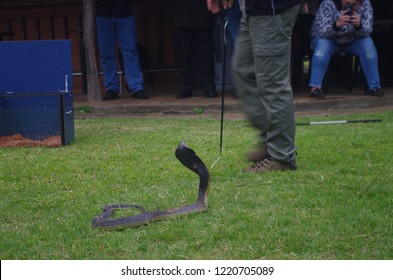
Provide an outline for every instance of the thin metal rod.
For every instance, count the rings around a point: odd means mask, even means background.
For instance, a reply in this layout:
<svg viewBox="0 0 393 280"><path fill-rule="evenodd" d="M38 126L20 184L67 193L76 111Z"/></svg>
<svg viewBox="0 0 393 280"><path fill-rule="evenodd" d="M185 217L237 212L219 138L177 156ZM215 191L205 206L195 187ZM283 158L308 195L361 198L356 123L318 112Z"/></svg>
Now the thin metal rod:
<svg viewBox="0 0 393 280"><path fill-rule="evenodd" d="M349 120L331 121L312 122L296 123L296 125L316 125L333 124L338 124L357 123L370 123L370 122L374 123L378 122L382 122L382 120L380 119L367 119L363 120Z"/></svg>
<svg viewBox="0 0 393 280"><path fill-rule="evenodd" d="M221 112L220 135L219 152L219 156L216 161L212 164L211 169L213 168L218 161L222 158L223 142L223 136L224 116L224 107L225 101L224 103L226 76L226 67L227 47L227 29L228 21L226 17L225 19L223 31L223 53L222 74L222 78L221 99Z"/></svg>
<svg viewBox="0 0 393 280"><path fill-rule="evenodd" d="M227 47L227 40L226 36L228 20L225 20L224 29L224 42L223 59L222 76L221 105L221 117L220 136L220 156L222 155L223 143L223 132L224 114L224 101L225 93L226 73L226 67Z"/></svg>

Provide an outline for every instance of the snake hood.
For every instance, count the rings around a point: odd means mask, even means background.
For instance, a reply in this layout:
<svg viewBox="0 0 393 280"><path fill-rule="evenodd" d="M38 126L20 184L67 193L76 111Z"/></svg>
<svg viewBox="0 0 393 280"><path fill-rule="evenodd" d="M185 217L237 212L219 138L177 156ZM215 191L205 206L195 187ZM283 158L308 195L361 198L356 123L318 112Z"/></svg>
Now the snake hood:
<svg viewBox="0 0 393 280"><path fill-rule="evenodd" d="M197 174L198 174L200 181L199 185L199 189L197 203L202 204L207 204L207 195L210 179L210 175L208 169L204 163L196 154L193 150L188 147L185 141L182 141L178 146L175 153L176 158L185 166Z"/></svg>
<svg viewBox="0 0 393 280"><path fill-rule="evenodd" d="M196 154L193 150L188 147L185 141L182 141L178 146L175 153L176 158L185 166L191 170L199 175L201 175L209 177L209 173L207 168L205 164L203 162Z"/></svg>

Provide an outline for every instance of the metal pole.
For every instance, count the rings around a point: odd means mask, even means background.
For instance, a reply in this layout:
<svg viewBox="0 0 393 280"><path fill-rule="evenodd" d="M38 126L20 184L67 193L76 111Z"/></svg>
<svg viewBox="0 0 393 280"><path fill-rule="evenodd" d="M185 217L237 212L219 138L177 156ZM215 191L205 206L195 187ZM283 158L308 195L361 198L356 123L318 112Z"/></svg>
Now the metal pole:
<svg viewBox="0 0 393 280"><path fill-rule="evenodd" d="M311 122L297 123L295 124L297 125L315 125L332 124L339 124L356 123L367 123L374 122L372 123L378 122L382 122L382 120L378 119L368 119L364 120L349 120L331 121Z"/></svg>
<svg viewBox="0 0 393 280"><path fill-rule="evenodd" d="M227 28L228 22L226 16L225 18L223 32L223 52L222 73L222 78L221 99L221 113L220 134L219 155L219 156L213 164L212 163L211 170L215 165L219 160L220 160L222 156L223 144L223 133L224 113L224 98L225 92L226 72L226 67L227 47L227 38L226 36L227 32Z"/></svg>

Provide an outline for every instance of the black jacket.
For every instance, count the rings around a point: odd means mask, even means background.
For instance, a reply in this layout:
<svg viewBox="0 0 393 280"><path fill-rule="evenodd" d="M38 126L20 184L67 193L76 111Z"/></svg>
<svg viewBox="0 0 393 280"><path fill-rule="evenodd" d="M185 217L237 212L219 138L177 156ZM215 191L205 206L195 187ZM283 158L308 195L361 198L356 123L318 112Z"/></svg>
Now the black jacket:
<svg viewBox="0 0 393 280"><path fill-rule="evenodd" d="M211 12L207 10L207 5L206 0L173 0L173 17L174 27L178 28L179 27L183 28L198 27L213 27L213 16Z"/></svg>
<svg viewBox="0 0 393 280"><path fill-rule="evenodd" d="M246 0L246 13L251 16L254 15L273 15L278 14L291 7L300 3L300 0Z"/></svg>
<svg viewBox="0 0 393 280"><path fill-rule="evenodd" d="M133 15L133 0L96 0L96 16L112 18L117 18L131 16Z"/></svg>

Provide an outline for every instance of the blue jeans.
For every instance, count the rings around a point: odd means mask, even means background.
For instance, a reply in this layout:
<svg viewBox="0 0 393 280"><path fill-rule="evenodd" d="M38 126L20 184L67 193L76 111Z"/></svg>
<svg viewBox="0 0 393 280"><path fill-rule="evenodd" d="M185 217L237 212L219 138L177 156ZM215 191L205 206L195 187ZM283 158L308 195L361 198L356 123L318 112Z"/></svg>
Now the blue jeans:
<svg viewBox="0 0 393 280"><path fill-rule="evenodd" d="M139 56L137 48L136 27L136 23L134 15L129 17L117 18L96 17L96 22L97 42L100 55L100 59L102 70L104 74L104 87L108 90L112 90L119 92L119 87L117 71L117 65L116 54L117 42L119 44L123 60L123 65L128 88L132 93L144 89L143 76L142 72L140 68Z"/></svg>
<svg viewBox="0 0 393 280"><path fill-rule="evenodd" d="M322 87L323 79L327 70L332 55L337 53L344 52L359 57L360 63L366 79L369 89L376 88L380 88L380 79L378 69L378 57L377 52L371 37L367 37L359 38L349 43L343 44L339 44L333 40L319 37L312 38L312 49L314 50L311 62L311 76L309 84L310 87Z"/></svg>
<svg viewBox="0 0 393 280"><path fill-rule="evenodd" d="M232 7L227 10L228 29L230 36L231 43L234 44L239 28L240 23L240 19L242 15L239 4L238 0L235 0Z"/></svg>

